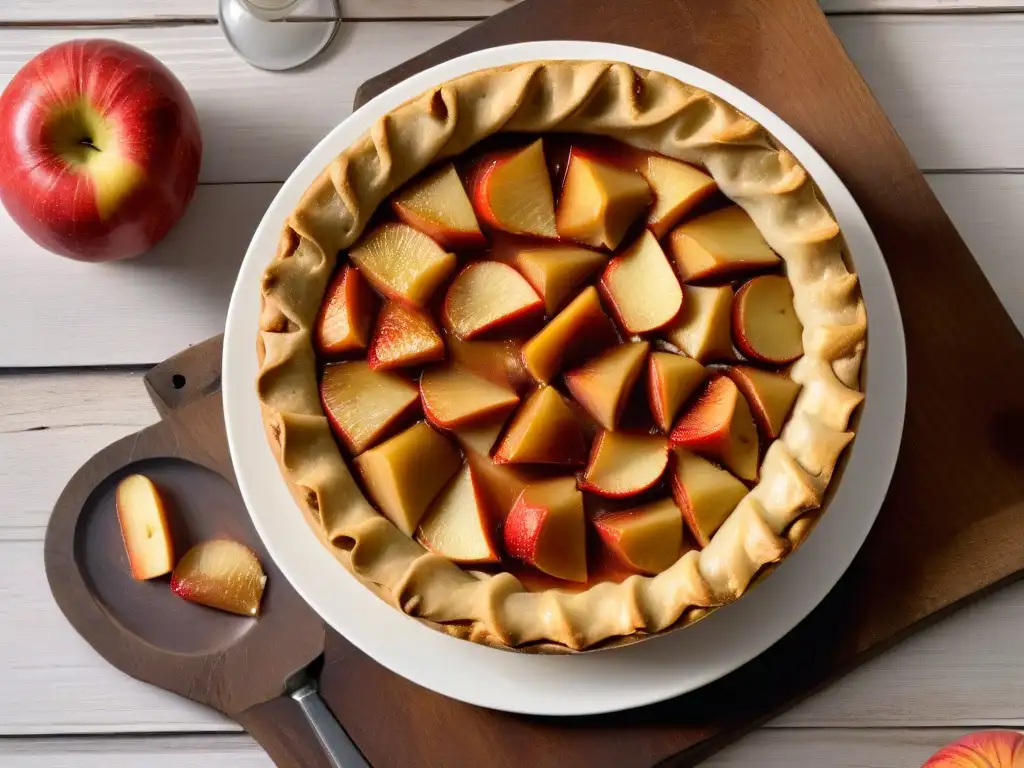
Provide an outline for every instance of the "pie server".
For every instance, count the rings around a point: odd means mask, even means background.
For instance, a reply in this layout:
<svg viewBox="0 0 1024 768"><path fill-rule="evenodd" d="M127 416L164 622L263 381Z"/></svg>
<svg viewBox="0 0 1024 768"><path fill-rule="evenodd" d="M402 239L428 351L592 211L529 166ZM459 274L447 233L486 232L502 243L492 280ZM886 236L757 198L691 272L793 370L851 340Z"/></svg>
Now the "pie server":
<svg viewBox="0 0 1024 768"><path fill-rule="evenodd" d="M278 766L301 768L362 768L368 764L317 693L317 676L324 661L325 631L322 620L294 591L269 556L251 522L236 487L228 452L204 446L226 446L226 438L212 439L211 429L223 432L221 396L216 391L168 413L161 422L118 441L99 452L73 476L58 499L47 528L44 550L46 575L57 605L80 635L111 664L131 676L215 708L237 721L263 746ZM171 531L178 557L193 543L222 536L242 542L255 551L268 576L260 618L236 616L185 601L170 591L167 577L138 582L131 577L113 501L117 482L131 473L144 473L158 485L170 508Z"/></svg>

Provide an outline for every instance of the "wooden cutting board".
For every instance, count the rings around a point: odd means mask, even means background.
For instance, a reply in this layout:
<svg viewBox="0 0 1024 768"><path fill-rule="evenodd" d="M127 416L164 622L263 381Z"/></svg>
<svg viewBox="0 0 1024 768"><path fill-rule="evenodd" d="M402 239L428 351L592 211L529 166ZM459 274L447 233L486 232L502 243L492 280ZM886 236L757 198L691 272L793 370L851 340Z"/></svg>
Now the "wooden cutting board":
<svg viewBox="0 0 1024 768"><path fill-rule="evenodd" d="M1024 573L1024 341L812 0L528 0L361 87L358 104L408 75L453 56L490 46L542 38L603 40L651 49L706 69L750 93L801 132L839 173L862 207L884 252L900 300L908 347L909 390L903 446L887 500L871 535L851 569L816 611L768 652L731 675L695 693L646 708L600 717L559 719L513 716L454 702L397 678L328 629L320 685L328 704L371 763L380 767L499 766L621 768L692 764L936 618ZM162 364L146 375L147 386L163 416L218 396L220 339L213 339ZM205 429L201 440L223 441L223 430ZM225 451L220 443L206 446L214 454ZM292 744L308 738L292 732Z"/></svg>

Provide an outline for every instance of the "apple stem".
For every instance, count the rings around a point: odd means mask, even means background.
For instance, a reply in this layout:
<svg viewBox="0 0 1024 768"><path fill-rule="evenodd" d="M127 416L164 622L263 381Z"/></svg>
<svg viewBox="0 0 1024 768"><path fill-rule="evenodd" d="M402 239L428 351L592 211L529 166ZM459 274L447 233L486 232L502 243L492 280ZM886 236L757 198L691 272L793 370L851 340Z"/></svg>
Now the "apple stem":
<svg viewBox="0 0 1024 768"><path fill-rule="evenodd" d="M79 144L99 152L99 148L93 143L92 137L85 137L79 140Z"/></svg>

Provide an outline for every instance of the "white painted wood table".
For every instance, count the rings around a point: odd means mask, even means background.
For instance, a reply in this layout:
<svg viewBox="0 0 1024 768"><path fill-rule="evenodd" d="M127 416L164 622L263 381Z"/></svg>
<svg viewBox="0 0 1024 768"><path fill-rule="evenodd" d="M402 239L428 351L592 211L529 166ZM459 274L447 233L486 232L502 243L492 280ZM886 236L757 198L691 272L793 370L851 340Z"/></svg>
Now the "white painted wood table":
<svg viewBox="0 0 1024 768"><path fill-rule="evenodd" d="M5 0L0 3L0 89L32 54L72 36L107 36L129 41L154 53L178 75L190 92L200 115L205 142L202 184L186 218L155 251L131 263L101 266L80 265L41 252L0 210L0 633L0 767L268 767L269 759L238 727L205 709L125 677L102 661L67 625L49 595L43 571L42 540L49 511L64 483L79 465L104 445L156 420L140 380L147 366L222 330L230 287L251 233L279 184L314 143L350 111L355 88L367 78L432 46L508 5L509 0L342 0L348 25L316 67L275 75L250 68L230 50L215 22L215 0ZM1024 324L1024 3L1000 0L822 0L831 22L982 266L1019 328ZM710 760L710 766L913 766L960 733L987 726L1024 726L1024 583L1005 589L918 635Z"/></svg>

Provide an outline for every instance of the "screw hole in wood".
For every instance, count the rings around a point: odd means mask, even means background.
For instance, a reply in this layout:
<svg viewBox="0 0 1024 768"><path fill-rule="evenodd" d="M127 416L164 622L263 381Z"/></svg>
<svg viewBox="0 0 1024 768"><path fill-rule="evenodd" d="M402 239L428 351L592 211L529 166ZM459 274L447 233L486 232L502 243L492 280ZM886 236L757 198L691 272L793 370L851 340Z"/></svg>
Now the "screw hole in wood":
<svg viewBox="0 0 1024 768"><path fill-rule="evenodd" d="M187 384L186 379L183 375L179 374L174 374L171 380L172 386L177 390L181 389Z"/></svg>

